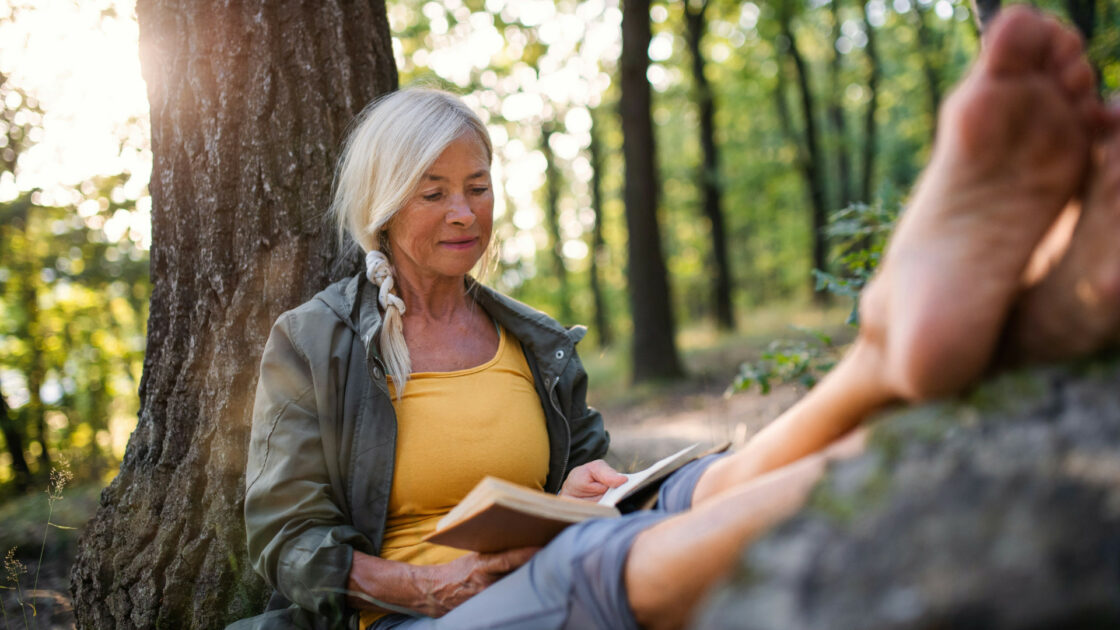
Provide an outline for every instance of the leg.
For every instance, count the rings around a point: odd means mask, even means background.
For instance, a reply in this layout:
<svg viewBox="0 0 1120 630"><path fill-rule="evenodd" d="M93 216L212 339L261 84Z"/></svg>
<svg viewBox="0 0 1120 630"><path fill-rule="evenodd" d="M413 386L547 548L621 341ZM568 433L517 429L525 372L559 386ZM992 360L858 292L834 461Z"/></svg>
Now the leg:
<svg viewBox="0 0 1120 630"><path fill-rule="evenodd" d="M863 296L861 335L839 366L801 402L761 432L743 450L712 468L697 487L696 503L822 448L847 432L871 412L895 399L916 400L955 392L976 380L988 367L1032 252L1060 211L1081 184L1089 154L1089 134L1104 118L1092 88L1092 76L1077 35L1054 20L1022 7L1010 7L993 25L981 58L944 107L933 156L890 243L879 272Z"/></svg>
<svg viewBox="0 0 1120 630"><path fill-rule="evenodd" d="M1023 8L1008 8L993 26L981 58L942 111L940 132L932 159L888 248L881 270L863 298L861 335L837 368L796 406L764 430L740 452L712 466L696 485L693 509L658 524L636 537L625 570L629 600L638 621L650 627L679 627L687 621L704 591L728 570L742 547L798 508L828 459L819 451L858 424L869 413L895 399L915 400L954 392L976 380L987 368L1033 250L1082 181L1091 130L1101 117L1078 37L1055 21Z"/></svg>
<svg viewBox="0 0 1120 630"><path fill-rule="evenodd" d="M814 454L762 476L749 483L654 525L636 537L626 561L624 573L627 597L636 620L641 627L651 629L684 627L690 619L694 608L701 600L713 582L730 571L738 559L742 548L799 509L813 486L824 472L827 460L823 454Z"/></svg>

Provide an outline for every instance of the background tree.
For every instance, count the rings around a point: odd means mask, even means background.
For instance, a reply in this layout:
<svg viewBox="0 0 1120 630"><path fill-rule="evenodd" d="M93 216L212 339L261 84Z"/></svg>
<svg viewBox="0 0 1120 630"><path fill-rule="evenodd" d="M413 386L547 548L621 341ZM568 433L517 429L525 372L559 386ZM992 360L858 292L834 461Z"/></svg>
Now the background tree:
<svg viewBox="0 0 1120 630"><path fill-rule="evenodd" d="M396 87L396 78L383 2L279 4L262 1L237 3L149 0L138 3L142 59L152 114L153 287L139 420L118 475L102 496L101 508L85 529L71 579L79 626L92 628L169 627L212 628L259 610L267 593L246 561L241 504L246 450L258 360L272 322L281 312L304 301L333 278L356 271L357 260L337 257L333 231L323 220L339 143L350 120L373 96Z"/></svg>
<svg viewBox="0 0 1120 630"><path fill-rule="evenodd" d="M865 2L859 2L862 24L866 39L865 52L868 64L867 86L868 96L863 122L863 148L860 173L861 178L858 198L865 203L872 203L878 125L876 119L878 108L880 78L882 73L882 66L876 45L876 30L868 18L867 6Z"/></svg>
<svg viewBox="0 0 1120 630"><path fill-rule="evenodd" d="M710 226L712 282L712 299L717 323L723 330L732 330L735 326L732 298L733 276L727 252L727 234L722 206L722 178L720 173L719 152L715 137L715 122L716 112L714 94L705 74L706 64L702 49L702 43L706 28L705 16L711 0L686 0L684 7L687 38L692 60L692 74L695 86L695 97L698 106L700 123L699 136L703 157L698 173L698 186L703 192L702 211Z"/></svg>
<svg viewBox="0 0 1120 630"><path fill-rule="evenodd" d="M593 317L600 349L608 347L613 343L613 334L609 311L602 286L600 261L604 261L608 253L604 236L603 171L603 159L598 118L602 115L594 110L591 112L590 141L588 149L591 171L590 187L591 191L591 209L594 214L594 222L591 234L590 259L588 272L589 286L593 299Z"/></svg>
<svg viewBox="0 0 1120 630"><path fill-rule="evenodd" d="M0 392L0 429L4 438L6 447L11 457L11 466L14 478L14 484L17 492L24 492L30 485L30 469L23 452L23 435L9 414L9 408L1 390Z"/></svg>
<svg viewBox="0 0 1120 630"><path fill-rule="evenodd" d="M627 272L633 330L631 357L633 379L638 382L653 379L677 377L683 374L675 343L675 328L666 269L662 252L658 216L658 181L651 114L651 89L646 74L649 63L648 51L651 37L650 0L623 0L620 113L622 120L625 167L625 202L628 233Z"/></svg>
<svg viewBox="0 0 1120 630"><path fill-rule="evenodd" d="M545 223L549 236L553 272L558 281L559 292L558 297L559 309L557 314L559 321L565 325L573 325L575 318L572 309L568 275L563 252L564 241L560 227L560 193L562 182L559 168L550 141L555 131L553 123L547 121L541 128L541 151L545 159Z"/></svg>
<svg viewBox="0 0 1120 630"><path fill-rule="evenodd" d="M942 79L942 67L943 45L941 35L929 24L928 9L922 6L921 2L915 2L912 9L908 14L914 26L916 34L916 47L921 63L922 72L926 82L927 113L930 123L930 138L936 137L937 121L937 116L943 96Z"/></svg>
<svg viewBox="0 0 1120 630"><path fill-rule="evenodd" d="M810 66L801 50L793 25L795 13L794 0L780 0L777 6L779 73L783 73L788 64L783 63L782 59L787 56L793 67L801 116L801 134L793 132L784 91L784 82L779 82L777 99L779 114L798 149L797 167L804 180L805 190L811 206L811 247L813 268L823 270L827 268L827 240L824 233L829 209L823 156L815 103L817 99L813 89ZM827 294L816 290L814 296L819 301L826 300Z"/></svg>
<svg viewBox="0 0 1120 630"><path fill-rule="evenodd" d="M843 104L843 62L844 56L841 52L842 45L845 40L840 0L831 0L831 13L832 29L830 38L832 43L829 64L829 77L827 106L833 150L836 182L836 208L844 208L852 203L850 147L847 129L846 113Z"/></svg>

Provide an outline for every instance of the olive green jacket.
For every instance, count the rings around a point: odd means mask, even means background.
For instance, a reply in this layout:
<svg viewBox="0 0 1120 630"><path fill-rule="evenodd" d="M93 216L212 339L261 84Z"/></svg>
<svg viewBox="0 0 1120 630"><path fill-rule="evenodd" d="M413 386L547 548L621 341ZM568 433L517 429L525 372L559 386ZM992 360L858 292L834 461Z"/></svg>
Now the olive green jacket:
<svg viewBox="0 0 1120 630"><path fill-rule="evenodd" d="M245 517L249 558L257 572L283 597L320 616L340 620L346 616L345 597L353 550L378 555L383 537L395 459L396 420L377 343L381 320L376 304L377 290L362 275L336 282L304 304L281 315L273 327L261 360L246 477ZM599 413L585 404L587 376L574 349L587 330L581 326L568 330L543 313L468 280L473 297L484 310L522 343L544 409L551 448L546 490L556 493L570 469L606 454L609 440Z"/></svg>

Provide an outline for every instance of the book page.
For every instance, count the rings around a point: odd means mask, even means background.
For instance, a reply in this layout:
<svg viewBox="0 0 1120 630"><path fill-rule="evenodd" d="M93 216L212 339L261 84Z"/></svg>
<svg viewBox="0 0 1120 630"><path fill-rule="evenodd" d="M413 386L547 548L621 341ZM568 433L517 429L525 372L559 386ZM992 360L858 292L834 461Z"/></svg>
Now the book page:
<svg viewBox="0 0 1120 630"><path fill-rule="evenodd" d="M647 480L652 482L675 470L693 459L702 445L696 443L662 459L644 470L624 475L628 480L618 487L610 489L602 496L598 503L602 505L614 506L634 491L646 485Z"/></svg>

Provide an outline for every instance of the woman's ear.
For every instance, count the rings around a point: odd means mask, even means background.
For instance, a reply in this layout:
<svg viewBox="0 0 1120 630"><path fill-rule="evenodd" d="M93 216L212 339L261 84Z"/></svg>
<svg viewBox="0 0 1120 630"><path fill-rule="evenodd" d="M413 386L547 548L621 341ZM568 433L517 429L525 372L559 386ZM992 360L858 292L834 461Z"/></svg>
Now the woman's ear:
<svg viewBox="0 0 1120 630"><path fill-rule="evenodd" d="M387 224L379 230L377 235L378 241L378 248L385 256L391 260L392 253L390 246L388 232L389 226Z"/></svg>

